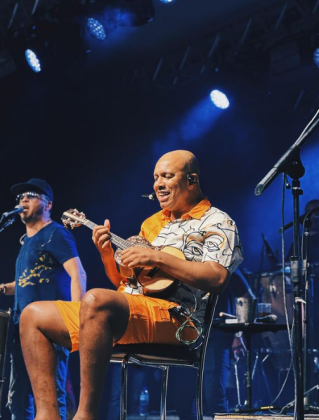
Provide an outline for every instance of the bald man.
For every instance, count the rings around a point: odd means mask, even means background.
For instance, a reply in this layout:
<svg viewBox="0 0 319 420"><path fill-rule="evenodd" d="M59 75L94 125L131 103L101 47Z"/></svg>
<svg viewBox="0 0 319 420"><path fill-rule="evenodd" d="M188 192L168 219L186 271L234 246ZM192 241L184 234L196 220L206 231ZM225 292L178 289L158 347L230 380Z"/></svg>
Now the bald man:
<svg viewBox="0 0 319 420"><path fill-rule="evenodd" d="M110 224L107 219L103 226L97 226L93 232L93 241L100 254L108 277L118 290L94 289L86 293L81 303L67 302L40 302L29 305L22 314L20 332L24 355L36 400L37 420L59 420L54 379L55 356L52 343L60 344L73 351L80 350L81 370L81 391L79 407L74 420L97 420L101 391L106 368L109 362L114 344L149 343L162 343L180 345L194 343L199 339L208 292L218 294L222 292L230 275L242 261L241 247L235 223L227 214L212 206L202 194L199 183L199 163L190 151L178 150L163 155L157 162L154 172L154 188L161 210L143 222L140 234L152 244L153 248L130 247L121 252L121 262L128 270L137 267L157 268L178 281L178 287L165 299L146 295L142 286L137 282L122 275L118 270L110 240ZM181 251L184 258L159 250L162 245ZM181 326L186 320L191 328Z"/></svg>

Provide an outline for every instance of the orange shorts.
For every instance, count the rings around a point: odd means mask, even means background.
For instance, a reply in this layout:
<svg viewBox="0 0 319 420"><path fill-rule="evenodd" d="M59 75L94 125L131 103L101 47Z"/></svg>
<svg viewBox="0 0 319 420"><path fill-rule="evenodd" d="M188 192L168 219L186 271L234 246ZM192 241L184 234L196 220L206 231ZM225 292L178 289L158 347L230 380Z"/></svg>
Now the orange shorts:
<svg viewBox="0 0 319 420"><path fill-rule="evenodd" d="M123 294L126 298L129 304L130 314L128 325L126 331L122 337L116 344L156 343L180 345L180 341L178 341L175 335L177 330L184 320L184 316L172 315L168 310L179 305L159 298L148 297L141 295L133 295L122 292L124 288L120 287L118 292ZM69 332L72 344L71 352L75 351L79 349L79 315L81 303L77 302L55 301L57 307ZM194 338L194 331L189 330L187 334L187 339Z"/></svg>

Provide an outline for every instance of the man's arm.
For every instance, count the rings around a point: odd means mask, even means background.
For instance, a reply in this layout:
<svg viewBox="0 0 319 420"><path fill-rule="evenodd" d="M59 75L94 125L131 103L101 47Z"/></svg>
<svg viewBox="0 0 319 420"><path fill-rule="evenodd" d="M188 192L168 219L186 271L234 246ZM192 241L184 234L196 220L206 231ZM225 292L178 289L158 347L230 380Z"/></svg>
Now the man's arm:
<svg viewBox="0 0 319 420"><path fill-rule="evenodd" d="M229 271L217 262L198 262L183 260L163 252L150 249L136 247L132 247L121 252L121 261L130 268L141 266L146 266L157 267L177 279L189 285L204 291L220 294L226 286L229 278Z"/></svg>
<svg viewBox="0 0 319 420"><path fill-rule="evenodd" d="M63 265L64 268L69 275L71 279L71 301L80 301L86 290L86 281L87 279L86 274L79 257L74 257L65 262Z"/></svg>
<svg viewBox="0 0 319 420"><path fill-rule="evenodd" d="M15 281L14 281L10 283L1 284L0 287L0 293L3 294L10 295L14 295L15 291Z"/></svg>
<svg viewBox="0 0 319 420"><path fill-rule="evenodd" d="M107 276L110 280L115 286L117 289L120 285L120 283L124 278L117 269L115 260L114 259L114 252L110 242L110 224L109 220L105 220L104 226L98 226L93 230L93 234L92 239L98 250L100 254L105 270Z"/></svg>

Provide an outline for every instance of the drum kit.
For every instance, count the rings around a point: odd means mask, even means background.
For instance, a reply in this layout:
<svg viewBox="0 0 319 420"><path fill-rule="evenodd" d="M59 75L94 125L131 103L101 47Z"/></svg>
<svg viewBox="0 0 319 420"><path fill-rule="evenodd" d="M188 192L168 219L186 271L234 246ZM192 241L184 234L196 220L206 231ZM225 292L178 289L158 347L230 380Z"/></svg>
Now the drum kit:
<svg viewBox="0 0 319 420"><path fill-rule="evenodd" d="M302 286L304 291L303 298L302 316L303 320L303 329L302 334L303 338L304 378L304 385L305 395L310 394L305 390L319 390L318 385L314 386L319 378L319 335L315 333L315 327L319 322L319 308L316 301L319 296L319 263L308 264L308 275L305 282ZM290 264L286 263L283 269L279 263L275 270L252 274L249 277L259 302L265 303L269 305L271 314L275 316L278 324L286 324L290 331L294 323L294 303L293 286L290 279ZM255 352L256 356L252 374L256 373L257 358L267 360L271 363L272 369L278 376L278 393L281 386L279 376L282 375L281 382L284 382L283 377L287 375L292 368L291 359L291 342L289 338L288 330L274 333L270 332L265 332L261 333L262 342L264 347ZM271 375L268 369L264 371L261 365L262 374L270 399L274 397L274 392L270 392L269 382L266 375ZM314 398L309 395L308 402L310 406L318 410L316 398Z"/></svg>

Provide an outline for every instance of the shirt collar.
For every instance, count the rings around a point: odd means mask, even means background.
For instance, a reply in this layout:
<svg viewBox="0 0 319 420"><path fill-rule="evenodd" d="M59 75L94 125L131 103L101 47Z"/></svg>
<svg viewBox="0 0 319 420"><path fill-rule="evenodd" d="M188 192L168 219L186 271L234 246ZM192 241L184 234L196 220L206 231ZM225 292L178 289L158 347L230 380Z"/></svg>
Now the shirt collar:
<svg viewBox="0 0 319 420"><path fill-rule="evenodd" d="M188 212L182 215L180 219L188 219L192 218L197 219L199 220L211 206L211 204L209 200L205 197L195 206ZM162 209L161 214L162 219L164 219L169 220L171 212L168 210L163 210Z"/></svg>

